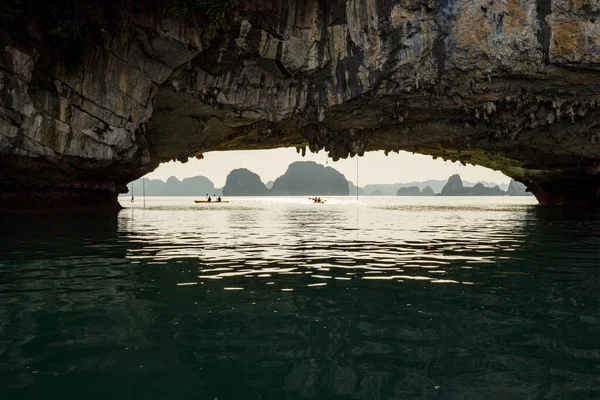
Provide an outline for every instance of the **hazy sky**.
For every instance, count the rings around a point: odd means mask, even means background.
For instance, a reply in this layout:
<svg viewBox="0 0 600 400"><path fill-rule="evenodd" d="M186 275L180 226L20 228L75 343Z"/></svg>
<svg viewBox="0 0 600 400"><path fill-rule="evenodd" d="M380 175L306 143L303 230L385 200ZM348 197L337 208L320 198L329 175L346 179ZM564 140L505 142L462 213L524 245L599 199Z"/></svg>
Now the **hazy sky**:
<svg viewBox="0 0 600 400"><path fill-rule="evenodd" d="M180 179L200 175L206 176L213 181L216 187L224 186L228 173L235 168L246 168L258 174L265 183L284 174L289 164L295 161L312 161L333 167L345 175L348 180L356 183L357 157L334 162L328 158L326 152L308 153L303 157L292 148L285 149L218 152L205 153L203 160L191 159L185 164L173 162L163 164L146 177L165 180L173 175ZM374 183L399 183L432 179L446 180L452 174L459 173L463 180L474 181L484 180L499 183L507 183L511 180L500 172L476 166L463 166L458 163L446 162L440 159L434 161L432 157L403 152L386 155L382 152L369 152L358 160L358 170L359 186Z"/></svg>

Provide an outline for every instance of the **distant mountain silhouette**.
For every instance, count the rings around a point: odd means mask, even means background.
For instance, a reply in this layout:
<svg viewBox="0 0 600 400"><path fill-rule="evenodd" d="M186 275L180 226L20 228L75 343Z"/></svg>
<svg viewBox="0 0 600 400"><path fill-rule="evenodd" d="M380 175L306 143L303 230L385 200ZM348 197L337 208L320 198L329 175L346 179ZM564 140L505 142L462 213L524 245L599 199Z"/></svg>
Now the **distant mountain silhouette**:
<svg viewBox="0 0 600 400"><path fill-rule="evenodd" d="M311 161L304 162L294 162L288 168L285 174L276 179L271 190L271 195L349 195L349 184L346 178L338 171L330 167L326 167Z"/></svg>
<svg viewBox="0 0 600 400"><path fill-rule="evenodd" d="M428 180L424 181L414 181L405 183L383 184L369 184L364 186L363 189L366 193L371 193L378 190L385 196L396 196L399 188L406 187L417 187L422 191L427 187L433 190L434 194L440 192L447 182L446 180ZM485 186L496 186L496 183L483 181L475 182L464 181L463 184L467 187L472 187L477 183L481 183ZM507 188L507 184L501 184L500 188Z"/></svg>
<svg viewBox="0 0 600 400"><path fill-rule="evenodd" d="M461 177L457 174L450 176L445 186L442 188L441 193L442 196L463 196L467 195L466 190L463 184Z"/></svg>
<svg viewBox="0 0 600 400"><path fill-rule="evenodd" d="M470 196L503 196L507 193L498 187L500 186L488 187L484 186L482 183L478 183L470 188L466 188Z"/></svg>
<svg viewBox="0 0 600 400"><path fill-rule="evenodd" d="M228 174L225 185L223 189L223 196L264 196L269 195L269 191L262 181L259 175L244 168L240 169L235 169Z"/></svg>
<svg viewBox="0 0 600 400"><path fill-rule="evenodd" d="M430 186L426 186L421 192L421 196L434 196L435 194L433 190Z"/></svg>
<svg viewBox="0 0 600 400"><path fill-rule="evenodd" d="M412 186L408 187L400 187L397 191L397 196L420 196L421 194L420 188L417 186Z"/></svg>
<svg viewBox="0 0 600 400"><path fill-rule="evenodd" d="M475 184L473 187L465 187L459 174L451 175L446 184L442 189L441 196L504 196L506 193L497 185L493 187L487 187L480 183Z"/></svg>
<svg viewBox="0 0 600 400"><path fill-rule="evenodd" d="M203 176L198 176L181 180L171 176L166 182L144 178L146 192L146 196L203 196L207 194L216 195L246 195L250 196L273 195L347 195L356 196L358 191L359 196L371 195L378 196L414 195L429 196L440 193L453 177L449 181L433 180L416 182L385 184L370 184L357 188L351 181L347 181L343 174L333 168L324 166L313 162L296 162L289 166L287 172L275 181L269 181L265 186L258 175L246 169L242 169L231 171L225 188L215 188L213 182ZM499 187L495 183L483 182L473 183L461 180L462 190L454 191L447 189L447 193L465 193L459 195L502 195L502 187L510 188L509 196L527 196L532 194L525 191L525 185L512 180L509 186L505 184ZM133 182L135 196L142 195L142 178ZM415 187L419 189L419 194L416 194ZM132 188L130 183L127 188Z"/></svg>
<svg viewBox="0 0 600 400"><path fill-rule="evenodd" d="M532 192L527 192L527 187L523 184L514 180L515 179L511 179L511 180L508 187L507 194L510 196L533 196Z"/></svg>
<svg viewBox="0 0 600 400"><path fill-rule="evenodd" d="M428 180L426 181L414 181L405 183L383 184L369 184L364 187L365 192L369 193L378 190L385 196L396 196L399 188L417 187L422 190L429 186L429 187L433 189L435 193L439 193L443 187L447 182L443 180Z"/></svg>
<svg viewBox="0 0 600 400"><path fill-rule="evenodd" d="M400 187L413 186L418 186L416 185L407 185L400 183L396 183L392 184L369 184L365 185L362 189L363 189L365 193L372 193L376 191L380 192L382 196L396 196L397 192Z"/></svg>
<svg viewBox="0 0 600 400"><path fill-rule="evenodd" d="M354 185L352 181L348 181L349 189L349 195L352 196L356 196L357 194L357 188L358 190L358 195L360 196L364 196L365 194L364 190L361 188L360 187L358 188Z"/></svg>
<svg viewBox="0 0 600 400"><path fill-rule="evenodd" d="M133 182L133 191L135 196L141 196L145 190L145 196L204 196L207 194L217 194L213 182L204 176L198 176L190 178L186 178L181 181L175 177L171 176L165 183L161 180L151 180L147 178L139 179ZM128 184L129 192L126 196L131 196L131 183Z"/></svg>
<svg viewBox="0 0 600 400"><path fill-rule="evenodd" d="M422 192L418 186L411 186L409 187L400 187L397 192L397 196L434 196L435 194L432 188L428 186L426 186Z"/></svg>

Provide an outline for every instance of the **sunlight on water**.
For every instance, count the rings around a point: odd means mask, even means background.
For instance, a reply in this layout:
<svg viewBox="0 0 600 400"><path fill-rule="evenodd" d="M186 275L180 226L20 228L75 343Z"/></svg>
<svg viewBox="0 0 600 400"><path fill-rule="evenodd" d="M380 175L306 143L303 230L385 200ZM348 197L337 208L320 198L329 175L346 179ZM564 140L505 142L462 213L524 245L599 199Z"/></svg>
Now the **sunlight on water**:
<svg viewBox="0 0 600 400"><path fill-rule="evenodd" d="M327 205L314 205L302 198L235 198L230 204L214 205L196 205L189 199L176 199L169 205L150 205L145 209L136 206L124 211L119 220L120 226L128 230L135 230L137 241L151 240L151 244L128 254L128 258L156 262L198 256L198 279L226 279L223 283L244 278L268 280L276 276L284 280L284 275L297 274L311 275L307 279L380 280L421 280L434 284L463 283L459 280L440 279L440 275L461 276L457 271L471 264L495 263L519 246L527 220L527 212L534 199L510 199L514 203L506 205L489 203L490 199L467 199L472 204L453 204L445 198L447 204L404 204L398 199L366 199L332 198ZM352 270L352 278L344 276Z"/></svg>
<svg viewBox="0 0 600 400"><path fill-rule="evenodd" d="M600 214L589 210L554 210L536 206L532 198L329 198L325 205L312 205L306 198L231 198L231 203L218 205L194 204L192 198L147 198L146 203L123 201L125 208L118 216L15 216L2 218L0 274L0 379L7 399L171 399L203 398L238 399L354 398L359 399L527 399L600 398L600 356L597 338L600 327Z"/></svg>

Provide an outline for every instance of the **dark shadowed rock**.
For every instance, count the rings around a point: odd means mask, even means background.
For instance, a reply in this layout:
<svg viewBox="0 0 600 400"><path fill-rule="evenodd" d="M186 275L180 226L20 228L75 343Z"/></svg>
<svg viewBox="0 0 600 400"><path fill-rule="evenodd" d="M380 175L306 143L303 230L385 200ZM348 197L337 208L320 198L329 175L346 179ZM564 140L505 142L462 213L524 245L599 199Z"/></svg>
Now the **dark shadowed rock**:
<svg viewBox="0 0 600 400"><path fill-rule="evenodd" d="M416 186L412 186L410 187L403 187L399 188L397 192L397 196L420 196L421 194L420 188Z"/></svg>
<svg viewBox="0 0 600 400"><path fill-rule="evenodd" d="M225 185L223 189L223 196L264 196L269 194L269 191L261 180L260 176L244 168L231 171L227 177Z"/></svg>
<svg viewBox="0 0 600 400"><path fill-rule="evenodd" d="M349 195L349 185L347 179L338 171L330 167L326 167L311 161L306 162L295 162L290 165L284 175L276 179L270 194L277 195Z"/></svg>
<svg viewBox="0 0 600 400"><path fill-rule="evenodd" d="M9 0L0 5L0 209L73 204L118 209L117 194L126 191L126 183L146 174L163 162L186 159L212 151L245 150L294 147L303 152L325 150L335 159L377 150L394 151L404 150L493 168L526 184L542 204L600 204L600 43L598 39L598 5L593 1L549 0L510 2L409 1L233 0L220 29L211 30L186 18L174 19L152 7L133 11L132 3L168 4L172 2L82 2L107 5L114 16L129 3L128 23L116 37L92 34L78 51L48 39L41 4L65 5L59 1ZM18 30L4 23L7 10L15 7L8 15L19 16ZM219 1L196 1L187 3L225 4ZM446 195L458 195L457 191L448 188ZM74 25L85 29L85 20Z"/></svg>

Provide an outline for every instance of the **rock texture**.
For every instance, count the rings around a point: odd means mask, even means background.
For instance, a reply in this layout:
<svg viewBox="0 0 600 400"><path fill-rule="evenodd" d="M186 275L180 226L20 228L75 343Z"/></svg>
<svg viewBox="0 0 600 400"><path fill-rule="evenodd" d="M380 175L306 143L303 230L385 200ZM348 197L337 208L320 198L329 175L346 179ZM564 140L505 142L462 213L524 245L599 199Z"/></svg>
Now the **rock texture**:
<svg viewBox="0 0 600 400"><path fill-rule="evenodd" d="M242 167L241 169L235 169L228 174L225 185L223 189L223 195L228 196L264 196L269 194L269 190L262 181L259 175Z"/></svg>
<svg viewBox="0 0 600 400"><path fill-rule="evenodd" d="M300 151L326 149L335 158L359 155L371 150L397 151L401 149L494 168L524 183L543 204L600 204L600 26L597 21L600 7L592 2L559 0L516 1L390 0L242 0L227 17L228 25L212 36L182 22L139 14L129 34L88 47L80 64L70 65L58 60L47 69L38 42L10 36L0 42L0 207L79 205L83 207L117 207L116 194L127 190L124 184L155 168L159 162L196 156L208 151L296 146Z"/></svg>
<svg viewBox="0 0 600 400"><path fill-rule="evenodd" d="M49 67L40 57L41 49L13 37L0 43L0 208L10 209L31 207L52 208L62 207L101 208L118 208L116 196L119 192L127 192L126 183L154 169L160 162L147 140L146 129L153 113L154 103L159 86L165 83L175 68L193 59L202 47L200 34L197 29L168 21L158 29L152 19L139 16L136 27L125 40L111 40L86 49L79 64L72 66L58 60Z"/></svg>
<svg viewBox="0 0 600 400"><path fill-rule="evenodd" d="M302 196L306 195L310 196L315 195L337 195L342 196L349 195L349 184L343 174L330 167L325 167L312 161L310 162L293 162L288 168L285 174L276 179L271 190L271 195L293 195Z"/></svg>

